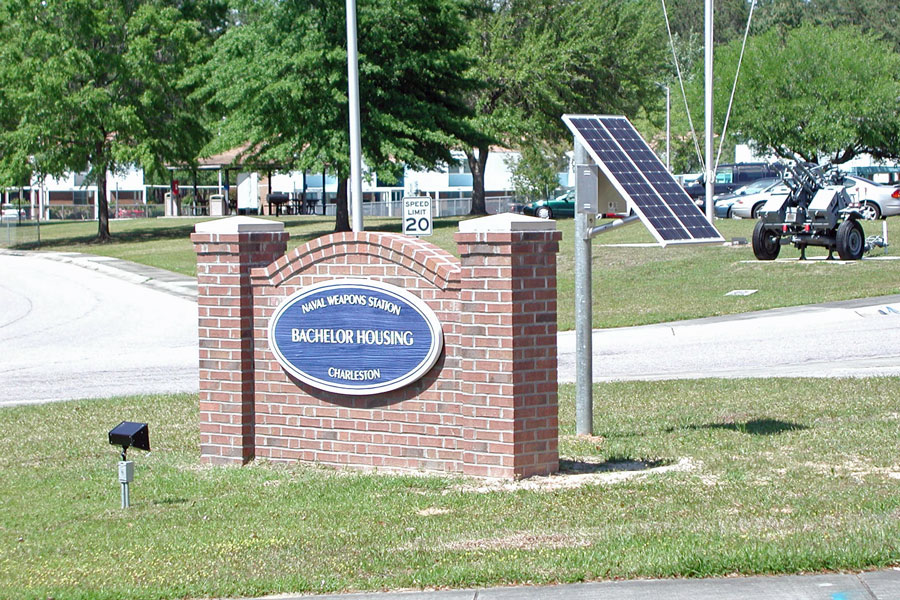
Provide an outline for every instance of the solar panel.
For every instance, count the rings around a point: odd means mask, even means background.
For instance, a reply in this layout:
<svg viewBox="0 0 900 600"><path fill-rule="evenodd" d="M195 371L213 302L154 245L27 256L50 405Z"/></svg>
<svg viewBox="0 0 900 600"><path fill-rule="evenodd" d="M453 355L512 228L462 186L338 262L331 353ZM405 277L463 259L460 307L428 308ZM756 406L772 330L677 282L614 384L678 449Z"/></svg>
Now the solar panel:
<svg viewBox="0 0 900 600"><path fill-rule="evenodd" d="M563 120L604 173L660 244L724 242L723 238L683 189L674 179L629 121L624 116L606 116L564 115Z"/></svg>

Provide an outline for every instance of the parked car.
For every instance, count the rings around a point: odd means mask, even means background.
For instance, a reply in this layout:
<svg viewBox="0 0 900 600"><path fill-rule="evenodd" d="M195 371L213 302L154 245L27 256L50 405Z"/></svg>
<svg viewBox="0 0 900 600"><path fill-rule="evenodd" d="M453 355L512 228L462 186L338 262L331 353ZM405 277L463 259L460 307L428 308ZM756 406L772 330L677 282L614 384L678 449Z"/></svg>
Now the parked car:
<svg viewBox="0 0 900 600"><path fill-rule="evenodd" d="M737 218L754 219L758 217L759 209L771 198L779 195L783 196L788 194L790 190L781 178L767 178L752 185L760 184L752 191L744 194L736 198L730 209L730 217Z"/></svg>
<svg viewBox="0 0 900 600"><path fill-rule="evenodd" d="M771 178L778 177L778 172L768 163L741 163L720 165L716 171L716 179L714 183L714 195L730 193L741 187L763 178ZM701 209L705 209L705 176L701 176L695 183L683 187Z"/></svg>
<svg viewBox="0 0 900 600"><path fill-rule="evenodd" d="M865 178L853 175L847 175L844 180L844 186L851 200L862 203L861 210L866 219L873 220L900 214L900 187L880 184Z"/></svg>
<svg viewBox="0 0 900 600"><path fill-rule="evenodd" d="M26 211L23 209L19 209L8 207L4 208L0 212L0 219L4 220L17 220L26 218Z"/></svg>
<svg viewBox="0 0 900 600"><path fill-rule="evenodd" d="M574 190L570 190L565 193L554 198L530 203L525 205L522 211L524 214L548 219L563 217L574 217L575 211L575 194Z"/></svg>

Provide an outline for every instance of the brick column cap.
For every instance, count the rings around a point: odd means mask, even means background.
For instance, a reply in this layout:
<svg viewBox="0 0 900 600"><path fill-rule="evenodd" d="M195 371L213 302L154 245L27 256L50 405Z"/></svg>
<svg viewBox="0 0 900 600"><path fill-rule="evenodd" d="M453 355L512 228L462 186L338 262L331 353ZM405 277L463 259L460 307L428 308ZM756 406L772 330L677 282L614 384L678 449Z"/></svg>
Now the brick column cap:
<svg viewBox="0 0 900 600"><path fill-rule="evenodd" d="M493 215L461 221L459 227L459 233L501 233L524 232L549 232L556 231L556 224L554 220L543 219L515 213L501 213Z"/></svg>
<svg viewBox="0 0 900 600"><path fill-rule="evenodd" d="M278 221L274 221L244 216L234 216L225 218L197 223L195 227L195 233L202 234L229 234L252 233L276 233L284 231L284 223Z"/></svg>

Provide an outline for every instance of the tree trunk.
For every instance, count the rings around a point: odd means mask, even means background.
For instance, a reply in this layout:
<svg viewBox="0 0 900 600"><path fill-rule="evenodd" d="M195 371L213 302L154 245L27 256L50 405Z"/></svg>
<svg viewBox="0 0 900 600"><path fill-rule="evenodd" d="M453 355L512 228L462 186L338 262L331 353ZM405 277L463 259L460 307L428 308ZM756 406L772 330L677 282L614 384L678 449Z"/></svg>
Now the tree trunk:
<svg viewBox="0 0 900 600"><path fill-rule="evenodd" d="M486 209L484 179L485 166L490 148L486 147L474 148L466 150L466 155L472 176L473 181L472 186L472 205L469 215L484 215L488 214ZM475 153L477 150L477 157Z"/></svg>
<svg viewBox="0 0 900 600"><path fill-rule="evenodd" d="M336 212L335 233L340 232L351 231L349 218L348 197L348 185L346 177L339 173L338 176L338 182L336 204Z"/></svg>
<svg viewBox="0 0 900 600"><path fill-rule="evenodd" d="M102 243L110 240L108 205L106 179L106 169L103 169L97 181L97 193L98 223L98 230L97 241Z"/></svg>

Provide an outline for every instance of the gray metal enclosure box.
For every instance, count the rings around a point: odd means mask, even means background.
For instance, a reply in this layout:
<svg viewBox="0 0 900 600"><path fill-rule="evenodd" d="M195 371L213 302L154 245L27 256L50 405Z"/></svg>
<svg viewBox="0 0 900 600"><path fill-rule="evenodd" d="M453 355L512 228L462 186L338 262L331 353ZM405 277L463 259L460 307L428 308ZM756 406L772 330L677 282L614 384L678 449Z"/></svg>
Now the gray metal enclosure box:
<svg viewBox="0 0 900 600"><path fill-rule="evenodd" d="M575 200L576 212L597 215L625 215L628 211L627 201L613 185L605 174L601 172L598 165L585 164L576 166L576 196Z"/></svg>
<svg viewBox="0 0 900 600"><path fill-rule="evenodd" d="M591 214L597 214L599 211L599 188L598 184L599 174L599 166L590 164L581 164L576 166L576 177L575 196L576 212Z"/></svg>

